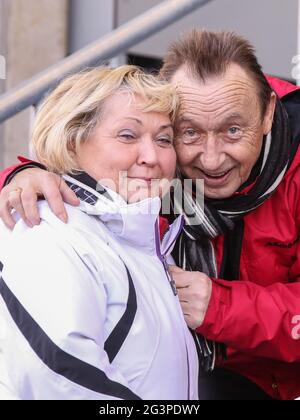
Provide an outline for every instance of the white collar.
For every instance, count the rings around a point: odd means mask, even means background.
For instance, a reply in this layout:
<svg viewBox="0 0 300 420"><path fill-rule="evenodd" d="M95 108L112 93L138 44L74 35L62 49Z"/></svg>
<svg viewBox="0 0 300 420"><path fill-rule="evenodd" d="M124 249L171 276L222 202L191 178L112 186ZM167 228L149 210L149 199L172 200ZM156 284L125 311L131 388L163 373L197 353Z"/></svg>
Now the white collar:
<svg viewBox="0 0 300 420"><path fill-rule="evenodd" d="M159 197L149 198L133 204L129 204L117 193L105 187L98 186L96 190L91 177L72 177L68 175L63 175L64 179L80 199L80 204L78 208L85 213L98 217L117 238L120 242L124 241L138 248L143 248L147 253L166 256L170 255L183 226L183 216L179 216L171 226L161 243L160 239L159 224L159 215L161 207L161 201ZM93 184L93 187L86 184Z"/></svg>

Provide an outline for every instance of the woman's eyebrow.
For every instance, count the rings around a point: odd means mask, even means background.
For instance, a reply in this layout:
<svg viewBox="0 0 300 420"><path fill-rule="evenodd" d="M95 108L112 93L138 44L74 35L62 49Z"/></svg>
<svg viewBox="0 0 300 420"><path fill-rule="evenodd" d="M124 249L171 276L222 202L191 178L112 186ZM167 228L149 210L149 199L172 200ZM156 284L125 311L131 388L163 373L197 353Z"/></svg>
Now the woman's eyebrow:
<svg viewBox="0 0 300 420"><path fill-rule="evenodd" d="M172 128L173 130L173 126L170 122L170 124L166 124L159 127L159 130L167 129L168 128Z"/></svg>
<svg viewBox="0 0 300 420"><path fill-rule="evenodd" d="M136 122L141 125L143 125L143 123L140 119L132 117L126 117L123 119L132 120ZM162 129L172 128L173 130L173 125L171 123L169 124L165 124L159 127L158 130L164 130Z"/></svg>
<svg viewBox="0 0 300 420"><path fill-rule="evenodd" d="M143 125L143 123L140 119L132 117L125 117L124 119L132 120L136 122L141 125Z"/></svg>

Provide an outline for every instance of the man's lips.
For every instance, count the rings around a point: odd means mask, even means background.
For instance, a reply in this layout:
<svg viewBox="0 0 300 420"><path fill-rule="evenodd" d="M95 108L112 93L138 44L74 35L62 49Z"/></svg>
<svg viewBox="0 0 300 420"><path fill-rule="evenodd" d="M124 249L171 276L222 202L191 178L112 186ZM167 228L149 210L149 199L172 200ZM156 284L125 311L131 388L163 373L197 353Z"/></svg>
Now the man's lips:
<svg viewBox="0 0 300 420"><path fill-rule="evenodd" d="M214 178L220 178L224 176L232 170L234 168L230 168L230 169L220 172L216 173L210 173L203 170L200 171L206 175L206 176Z"/></svg>
<svg viewBox="0 0 300 420"><path fill-rule="evenodd" d="M199 169L201 173L203 178L207 185L212 187L215 186L220 186L224 185L227 181L234 168L232 168L225 171L214 173L208 173L201 169Z"/></svg>

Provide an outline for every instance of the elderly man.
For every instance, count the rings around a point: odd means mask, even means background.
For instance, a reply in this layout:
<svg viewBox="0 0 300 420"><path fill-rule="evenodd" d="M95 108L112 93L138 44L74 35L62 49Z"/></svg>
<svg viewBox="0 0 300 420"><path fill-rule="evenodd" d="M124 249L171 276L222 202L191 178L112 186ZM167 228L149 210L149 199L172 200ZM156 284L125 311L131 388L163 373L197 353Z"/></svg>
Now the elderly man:
<svg viewBox="0 0 300 420"><path fill-rule="evenodd" d="M256 58L252 46L245 40L231 33L213 33L205 31L193 31L170 47L161 72L162 76L177 85L182 101L181 114L177 124L177 138L176 149L182 178L204 179L205 206L203 210L191 194L186 196L196 213L186 217L186 224L174 256L178 266L169 268L176 283L186 322L199 335L200 353L203 369L200 380L202 399L293 399L300 395L300 154L297 147L300 140L300 91L293 85L272 78L266 79ZM15 225L9 211L14 207L31 227L39 222L36 203L38 194L45 197L58 217L67 221L63 200L76 206L76 198L58 176L34 167L35 163L28 161L2 172L3 189L0 198L0 216L11 229Z"/></svg>

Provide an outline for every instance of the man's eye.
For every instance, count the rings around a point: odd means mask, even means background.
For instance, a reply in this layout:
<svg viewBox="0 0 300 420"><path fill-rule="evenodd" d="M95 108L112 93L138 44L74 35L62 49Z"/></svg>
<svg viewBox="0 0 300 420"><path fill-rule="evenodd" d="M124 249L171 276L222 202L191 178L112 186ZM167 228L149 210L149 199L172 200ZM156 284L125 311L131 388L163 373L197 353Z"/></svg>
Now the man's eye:
<svg viewBox="0 0 300 420"><path fill-rule="evenodd" d="M190 128L188 130L187 128L184 132L184 134L190 137L192 137L196 135L196 131L194 129Z"/></svg>
<svg viewBox="0 0 300 420"><path fill-rule="evenodd" d="M238 127L233 126L235 127L231 127L228 129L228 133L230 137L235 138L239 138L241 135L241 129Z"/></svg>
<svg viewBox="0 0 300 420"><path fill-rule="evenodd" d="M200 141L202 137L201 134L194 129L192 128L186 128L188 129L184 129L180 132L183 133L178 137L182 139L183 143L189 144L193 144L196 142Z"/></svg>

